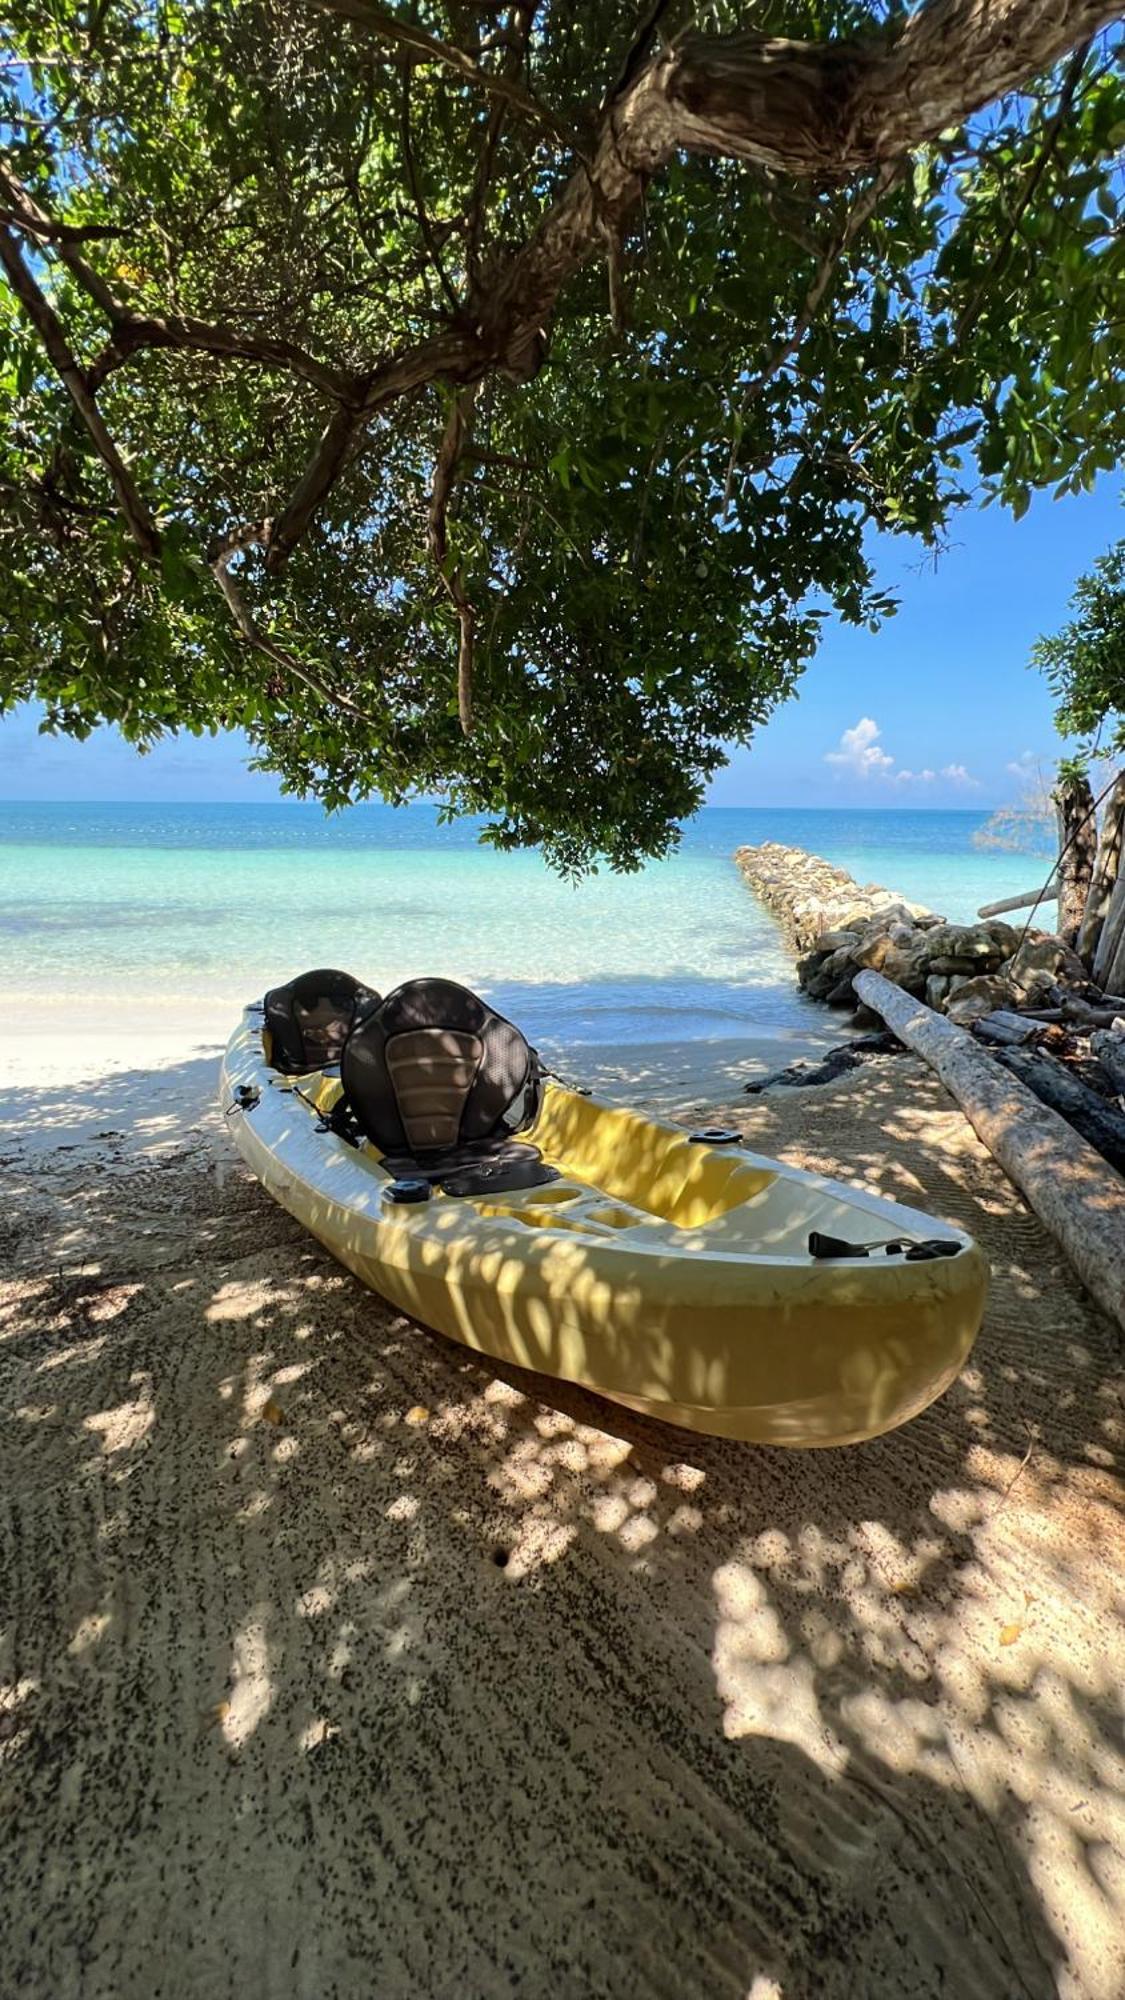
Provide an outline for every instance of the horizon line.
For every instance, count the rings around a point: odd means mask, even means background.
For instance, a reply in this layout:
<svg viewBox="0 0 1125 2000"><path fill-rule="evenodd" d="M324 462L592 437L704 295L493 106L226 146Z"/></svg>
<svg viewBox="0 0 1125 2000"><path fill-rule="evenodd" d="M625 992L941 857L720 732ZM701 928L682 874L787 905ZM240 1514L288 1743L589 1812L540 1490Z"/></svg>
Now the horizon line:
<svg viewBox="0 0 1125 2000"><path fill-rule="evenodd" d="M368 806L400 813L419 806L440 809L441 801L423 796L396 806L382 799L363 799L329 811L318 800L285 797L276 799L214 798L50 798L0 794L0 809L12 806L139 808L165 809L188 806L207 808L276 809L319 808L327 819ZM995 805L887 804L874 805L845 803L833 806L790 803L759 804L751 802L721 804L707 803L679 824L688 825L702 813L711 811L734 812L782 812L879 814L908 812L936 813L990 814L1003 808ZM488 814L464 812L455 816L459 820L487 819Z"/></svg>

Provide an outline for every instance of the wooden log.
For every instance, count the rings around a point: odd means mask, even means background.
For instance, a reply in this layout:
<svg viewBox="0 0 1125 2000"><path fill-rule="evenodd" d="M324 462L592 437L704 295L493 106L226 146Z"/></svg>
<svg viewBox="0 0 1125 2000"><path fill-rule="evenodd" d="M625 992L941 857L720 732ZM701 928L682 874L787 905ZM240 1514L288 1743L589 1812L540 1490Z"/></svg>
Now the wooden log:
<svg viewBox="0 0 1125 2000"><path fill-rule="evenodd" d="M1062 1063L1045 1051L1009 1047L997 1049L995 1059L1013 1074L1046 1105L1066 1120L1119 1173L1125 1175L1125 1117ZM1120 1254L1125 1262L1125 1240L1123 1236Z"/></svg>
<svg viewBox="0 0 1125 2000"><path fill-rule="evenodd" d="M1032 1209L1059 1243L1097 1302L1125 1329L1125 1182L1066 1122L1044 1105L963 1031L874 971L858 973L855 987L864 1004L879 1014L907 1045L927 1061L967 1115L979 1137L1026 1198Z"/></svg>
<svg viewBox="0 0 1125 2000"><path fill-rule="evenodd" d="M1114 888L1120 872L1123 843L1125 839L1125 768L1118 774L1104 811L1093 874L1076 946L1079 956L1092 967Z"/></svg>
<svg viewBox="0 0 1125 2000"><path fill-rule="evenodd" d="M1118 992L1125 983L1125 868L1122 868L1110 898L1095 957L1093 975L1094 983L1106 991Z"/></svg>
<svg viewBox="0 0 1125 2000"><path fill-rule="evenodd" d="M1083 1017L1084 1025L1090 1028L1111 1028L1115 1021L1125 1013L1125 999L1118 999L1108 996L1108 1004L1088 1007ZM1022 1017L1039 1024L1063 1024L1071 1018L1070 1010L1059 1007L1043 1009L1025 1008L1020 1010ZM1075 1023L1076 1032L1082 1032L1082 1027Z"/></svg>
<svg viewBox="0 0 1125 2000"><path fill-rule="evenodd" d="M1125 1097L1125 1033L1119 1033L1107 1028L1096 1031L1090 1038L1090 1050L1115 1091Z"/></svg>
<svg viewBox="0 0 1125 2000"><path fill-rule="evenodd" d="M1059 891L1057 878L1052 878L1045 888L1026 891L981 907L977 913L978 919L985 919L1028 907L1057 900Z"/></svg>
<svg viewBox="0 0 1125 2000"><path fill-rule="evenodd" d="M1022 1016L1008 1010L998 1009L973 1023L973 1031L978 1039L1001 1046L1022 1046L1040 1032L1042 1024L1037 1020Z"/></svg>
<svg viewBox="0 0 1125 2000"><path fill-rule="evenodd" d="M1053 795L1056 807L1060 849L1057 872L1059 882L1058 933L1068 945L1074 946L1088 898L1093 874L1097 837L1093 795L1088 780L1083 776L1061 780Z"/></svg>

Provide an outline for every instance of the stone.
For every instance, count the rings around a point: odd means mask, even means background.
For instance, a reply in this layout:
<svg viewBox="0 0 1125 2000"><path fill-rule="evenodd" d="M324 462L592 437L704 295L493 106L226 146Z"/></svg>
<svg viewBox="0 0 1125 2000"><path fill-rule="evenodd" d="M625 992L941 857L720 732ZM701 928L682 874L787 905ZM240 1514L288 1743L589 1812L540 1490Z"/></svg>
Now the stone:
<svg viewBox="0 0 1125 2000"><path fill-rule="evenodd" d="M939 974L932 973L926 978L925 991L926 1004L940 1012L949 990L949 982L948 978Z"/></svg>
<svg viewBox="0 0 1125 2000"><path fill-rule="evenodd" d="M860 942L862 933L860 929L845 930L840 929L821 932L816 940L815 949L817 953L826 953L843 948L855 948Z"/></svg>
<svg viewBox="0 0 1125 2000"><path fill-rule="evenodd" d="M1060 937L1049 934L1027 939L1001 966L1002 974L1024 995L1051 983L1084 986L1088 984L1088 975L1082 962Z"/></svg>
<svg viewBox="0 0 1125 2000"><path fill-rule="evenodd" d="M991 934L991 927L983 924L971 925L943 924L929 930L925 938L929 958L956 958L972 964L992 960L999 964L1005 955L1005 949Z"/></svg>
<svg viewBox="0 0 1125 2000"><path fill-rule="evenodd" d="M856 1007L853 1024L856 1028L881 1030L885 1026L880 1015L863 1003L859 1003Z"/></svg>
<svg viewBox="0 0 1125 2000"><path fill-rule="evenodd" d="M968 1026L998 1009L1012 1008L1018 996L1009 981L992 973L966 980L956 992L947 999L945 1010L949 1018L959 1025Z"/></svg>
<svg viewBox="0 0 1125 2000"><path fill-rule="evenodd" d="M870 934L853 948L852 955L857 966L864 969L882 970L888 956L895 948L895 941L888 934L875 931Z"/></svg>
<svg viewBox="0 0 1125 2000"><path fill-rule="evenodd" d="M925 966L910 952L899 946L892 946L884 958L880 969L885 977L909 991L920 995L923 990L926 976Z"/></svg>

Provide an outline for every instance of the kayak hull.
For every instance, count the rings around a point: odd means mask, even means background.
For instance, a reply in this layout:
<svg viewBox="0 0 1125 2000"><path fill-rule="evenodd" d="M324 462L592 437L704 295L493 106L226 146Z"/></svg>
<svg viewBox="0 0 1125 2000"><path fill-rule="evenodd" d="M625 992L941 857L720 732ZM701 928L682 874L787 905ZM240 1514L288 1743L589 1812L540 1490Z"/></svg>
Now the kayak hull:
<svg viewBox="0 0 1125 2000"><path fill-rule="evenodd" d="M552 1089L532 1136L560 1166L561 1179L549 1186L481 1200L437 1198L416 1208L388 1206L378 1159L319 1129L309 1105L265 1063L258 1028L248 1017L232 1038L223 1067L221 1095L238 1148L266 1189L372 1290L420 1323L496 1360L580 1385L647 1416L712 1435L800 1448L849 1444L878 1436L917 1415L955 1380L972 1346L984 1308L988 1274L980 1251L961 1233L893 1203L734 1149L694 1148L681 1129ZM792 1249L811 1215L817 1229L848 1219L854 1241L943 1236L956 1243L956 1253L922 1263L878 1256L817 1263ZM634 1161L630 1195L652 1189L655 1213L592 1178L600 1147L621 1185L622 1161ZM304 1097L323 1103L336 1086L320 1078L296 1080ZM253 1109L237 1109L239 1089L259 1093ZM758 1252L747 1250L747 1228L758 1229Z"/></svg>

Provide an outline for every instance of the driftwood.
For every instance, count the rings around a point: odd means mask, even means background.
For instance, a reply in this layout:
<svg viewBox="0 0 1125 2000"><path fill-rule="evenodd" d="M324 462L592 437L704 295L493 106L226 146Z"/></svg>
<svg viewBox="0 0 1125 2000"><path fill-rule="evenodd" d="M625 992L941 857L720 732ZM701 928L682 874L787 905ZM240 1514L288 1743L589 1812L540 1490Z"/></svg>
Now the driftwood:
<svg viewBox="0 0 1125 2000"><path fill-rule="evenodd" d="M1093 976L1094 982L1105 990L1117 992L1125 983L1125 868L1122 868L1109 901L1094 961Z"/></svg>
<svg viewBox="0 0 1125 2000"><path fill-rule="evenodd" d="M1105 1029L1092 1034L1090 1041L1091 1052L1113 1088L1120 1095L1125 1096L1125 1034Z"/></svg>
<svg viewBox="0 0 1125 2000"><path fill-rule="evenodd" d="M1001 1046L1023 1046L1040 1032L1043 1024L1039 1020L1004 1009L998 1009L976 1021L972 1026L977 1038Z"/></svg>
<svg viewBox="0 0 1125 2000"><path fill-rule="evenodd" d="M1114 888L1120 874L1125 825L1125 768L1118 775L1104 812L1091 883L1078 935L1076 949L1087 965L1093 964Z"/></svg>
<svg viewBox="0 0 1125 2000"><path fill-rule="evenodd" d="M1057 870L1059 885L1058 910L1058 934L1072 947L1075 943L1089 896L1094 868L1097 837L1093 795L1088 780L1082 776L1063 780L1054 793L1060 848Z"/></svg>
<svg viewBox="0 0 1125 2000"><path fill-rule="evenodd" d="M1085 1083L1070 1069L1046 1052L1009 1047L997 1049L995 1059L1014 1075L1045 1104L1061 1116L1120 1173L1125 1174L1125 1116ZM1125 1239L1123 1235L1119 1253L1125 1263Z"/></svg>
<svg viewBox="0 0 1125 2000"><path fill-rule="evenodd" d="M1125 1181L1063 1119L1046 1107L968 1034L875 972L865 971L856 976L856 988L865 1005L877 1012L906 1044L927 1061L963 1109L981 1139L1057 1241L1098 1303L1125 1329Z"/></svg>
<svg viewBox="0 0 1125 2000"><path fill-rule="evenodd" d="M1028 907L1057 900L1059 889L1057 878L1052 878L1045 888L1032 889L981 907L977 913L978 919L985 919Z"/></svg>
<svg viewBox="0 0 1125 2000"><path fill-rule="evenodd" d="M1107 1028L1125 1014L1125 998L1105 995L1101 1006L1078 1003L1082 1010L1080 1021L1075 1022L1077 1031L1082 1032L1086 1028ZM1075 1020L1075 1003L1071 1002L1068 1006L1041 1009L1020 1008L1020 1017L1039 1024L1064 1024Z"/></svg>

